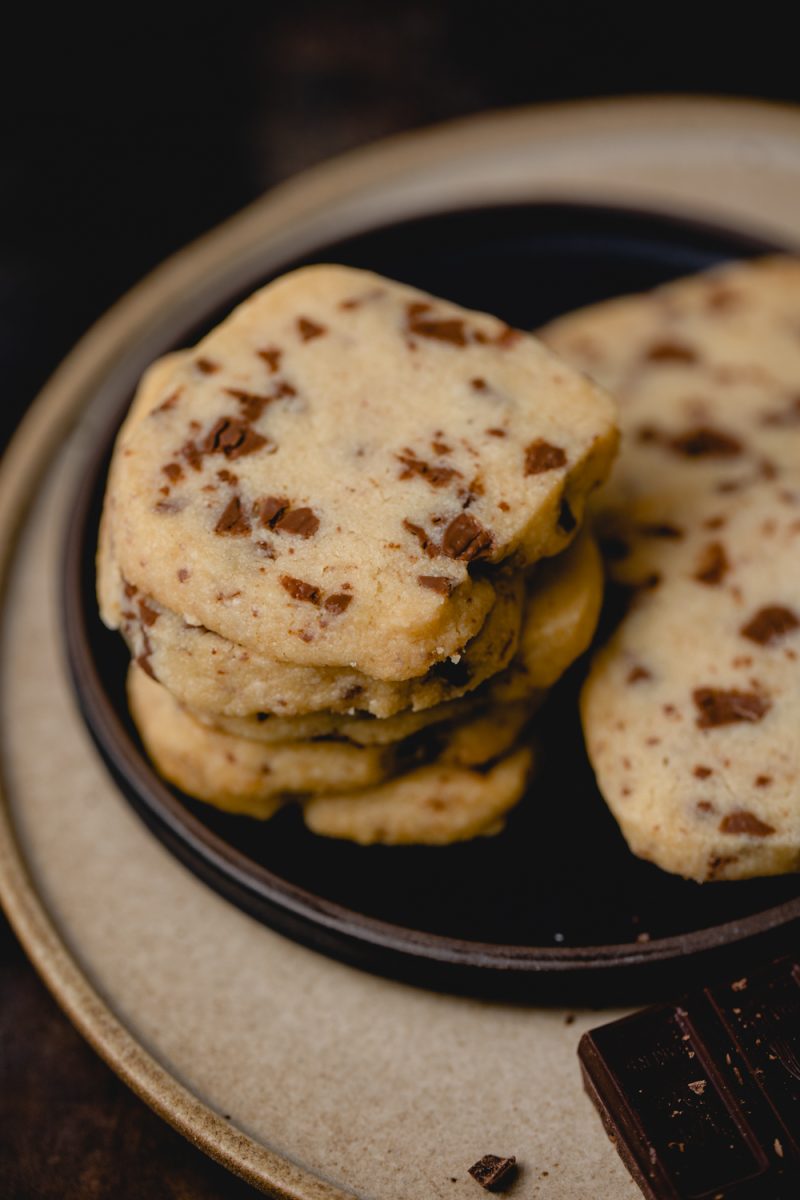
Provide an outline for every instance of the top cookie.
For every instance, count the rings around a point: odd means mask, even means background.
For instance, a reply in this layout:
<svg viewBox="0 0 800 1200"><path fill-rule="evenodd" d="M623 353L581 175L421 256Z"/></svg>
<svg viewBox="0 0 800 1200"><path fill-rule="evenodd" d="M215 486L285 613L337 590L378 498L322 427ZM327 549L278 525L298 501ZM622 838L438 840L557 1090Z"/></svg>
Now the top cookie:
<svg viewBox="0 0 800 1200"><path fill-rule="evenodd" d="M535 341L490 316L474 313L365 272L324 265L294 272L257 293L200 343L192 355L173 360L149 412L124 427L117 444L107 506L117 560L125 578L188 620L286 663L355 667L379 679L411 679L456 651L479 629L495 599L488 568L514 554L520 565L557 552L569 541L580 520L585 497L608 473L616 442L613 404L601 391ZM484 570L473 580L469 568L479 560Z"/></svg>

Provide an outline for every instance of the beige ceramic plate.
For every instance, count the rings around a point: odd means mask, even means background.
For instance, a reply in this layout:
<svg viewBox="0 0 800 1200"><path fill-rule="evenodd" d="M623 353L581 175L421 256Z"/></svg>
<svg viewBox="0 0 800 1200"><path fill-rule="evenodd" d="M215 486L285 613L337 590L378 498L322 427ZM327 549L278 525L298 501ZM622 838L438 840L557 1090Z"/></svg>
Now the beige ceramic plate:
<svg viewBox="0 0 800 1200"><path fill-rule="evenodd" d="M174 304L205 279L232 286L255 254L263 262L395 217L459 205L532 198L587 199L677 211L790 242L800 236L800 113L792 109L727 101L677 99L612 102L497 114L392 141L333 162L285 185L160 269L120 303L83 341L42 394L5 459L0 477L0 525L5 583L0 664L0 739L4 798L0 822L0 888L6 909L30 956L63 1007L95 1047L144 1099L209 1153L274 1195L304 1198L359 1196L379 1200L457 1200L477 1194L464 1169L483 1153L516 1153L524 1166L514 1197L626 1197L635 1192L581 1090L575 1051L580 1035L598 1016L504 1006L441 996L370 977L286 941L214 895L172 859L141 825L111 784L81 722L64 667L58 588L62 518L101 418L104 378L112 366L140 370L154 330L168 331Z"/></svg>

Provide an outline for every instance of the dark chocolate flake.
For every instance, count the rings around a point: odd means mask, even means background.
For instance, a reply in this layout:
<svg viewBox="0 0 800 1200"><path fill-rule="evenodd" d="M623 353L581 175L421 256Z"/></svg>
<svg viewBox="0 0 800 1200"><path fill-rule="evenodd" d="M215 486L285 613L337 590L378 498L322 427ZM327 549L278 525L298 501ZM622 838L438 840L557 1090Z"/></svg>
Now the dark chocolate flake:
<svg viewBox="0 0 800 1200"><path fill-rule="evenodd" d="M352 596L345 593L338 593L330 596L324 601L324 608L330 613L334 615L338 615L344 612L350 604L353 598Z"/></svg>
<svg viewBox="0 0 800 1200"><path fill-rule="evenodd" d="M223 417L218 420L205 439L202 450L206 454L222 453L230 460L245 456L259 450L267 444L267 439L255 431L245 422L233 417Z"/></svg>
<svg viewBox="0 0 800 1200"><path fill-rule="evenodd" d="M711 586L719 584L730 569L730 564L723 545L719 542L712 542L702 549L693 578L698 582Z"/></svg>
<svg viewBox="0 0 800 1200"><path fill-rule="evenodd" d="M769 700L764 696L756 692L747 692L709 688L698 688L693 691L692 698L699 711L696 723L701 728L711 728L741 722L753 723L761 720L771 706Z"/></svg>
<svg viewBox="0 0 800 1200"><path fill-rule="evenodd" d="M485 1189L489 1191L497 1191L504 1190L511 1182L516 1170L516 1156L500 1157L493 1155L485 1155L468 1169L469 1174Z"/></svg>
<svg viewBox="0 0 800 1200"><path fill-rule="evenodd" d="M282 512L276 519L271 522L271 527L277 532L299 536L305 538L311 537L317 532L320 523L319 519L310 507L300 507L295 509L289 508Z"/></svg>
<svg viewBox="0 0 800 1200"><path fill-rule="evenodd" d="M268 347L257 351L258 356L266 363L271 373L276 373L279 368L282 355L282 350L276 347Z"/></svg>
<svg viewBox="0 0 800 1200"><path fill-rule="evenodd" d="M800 627L800 621L794 612L784 606L768 606L759 610L740 630L742 636L760 645L772 645L781 640L788 634L793 632Z"/></svg>
<svg viewBox="0 0 800 1200"><path fill-rule="evenodd" d="M436 489L446 486L454 478L462 478L461 472L454 468L443 464L431 464L418 458L411 449L405 449L402 453L396 456L403 467L399 477L402 480L410 478L415 475L421 477L432 487Z"/></svg>
<svg viewBox="0 0 800 1200"><path fill-rule="evenodd" d="M288 499L270 496L260 498L255 502L254 509L255 516L262 526L272 528L276 522L288 508L290 503Z"/></svg>
<svg viewBox="0 0 800 1200"><path fill-rule="evenodd" d="M708 427L696 427L669 439L667 445L675 452L689 458L706 457L728 458L740 455L743 448L740 440L724 432Z"/></svg>
<svg viewBox="0 0 800 1200"><path fill-rule="evenodd" d="M425 315L430 311L430 305L426 303L415 302L408 305L407 312L409 333L422 337L441 341L457 347L465 347L468 343L469 339L464 320L460 318L436 318Z"/></svg>
<svg viewBox="0 0 800 1200"><path fill-rule="evenodd" d="M654 343L647 349L644 356L647 361L654 362L691 363L698 362L698 352L685 343L670 339L665 339Z"/></svg>
<svg viewBox="0 0 800 1200"><path fill-rule="evenodd" d="M469 562L490 556L494 545L494 539L487 529L469 513L462 512L449 523L442 538L442 552L452 559Z"/></svg>
<svg viewBox="0 0 800 1200"><path fill-rule="evenodd" d="M219 364L206 357L200 357L195 360L195 366L202 374L209 375L218 372L220 368Z"/></svg>
<svg viewBox="0 0 800 1200"><path fill-rule="evenodd" d="M751 836L762 837L769 836L775 832L774 827L762 821L754 814L747 810L736 810L726 815L719 824L720 832L728 834L746 834Z"/></svg>
<svg viewBox="0 0 800 1200"><path fill-rule="evenodd" d="M322 593L319 588L312 584L288 575L283 575L280 579L280 583L293 599L319 605Z"/></svg>
<svg viewBox="0 0 800 1200"><path fill-rule="evenodd" d="M326 327L306 317L302 316L297 319L297 325L302 341L307 342L324 335L327 331Z"/></svg>
<svg viewBox="0 0 800 1200"><path fill-rule="evenodd" d="M178 387L169 394L157 407L152 410L152 415L160 414L173 409L176 405L183 390L183 387Z"/></svg>
<svg viewBox="0 0 800 1200"><path fill-rule="evenodd" d="M525 451L525 457L524 476L530 476L539 474L564 467L567 462L567 457L563 449L540 439L529 444Z"/></svg>
<svg viewBox="0 0 800 1200"><path fill-rule="evenodd" d="M215 527L215 533L222 535L242 536L250 533L250 524L242 508L241 499L237 496L233 496L219 518Z"/></svg>
<svg viewBox="0 0 800 1200"><path fill-rule="evenodd" d="M633 666L626 677L626 683L631 684L652 678L652 673L646 668L640 665Z"/></svg>
<svg viewBox="0 0 800 1200"><path fill-rule="evenodd" d="M172 462L165 465L162 469L171 482L175 483L179 481L183 478L183 468L177 462Z"/></svg>
<svg viewBox="0 0 800 1200"><path fill-rule="evenodd" d="M417 575L417 580L420 585L425 588L436 592L444 596L450 596L456 586L456 582L444 576Z"/></svg>
<svg viewBox="0 0 800 1200"><path fill-rule="evenodd" d="M422 550L432 557L437 553L436 547L434 546L425 530L420 526L405 518L402 523L404 529L412 535L418 542Z"/></svg>
<svg viewBox="0 0 800 1200"><path fill-rule="evenodd" d="M258 419L274 397L263 395L239 388L224 388L224 392L238 401L245 419L252 422Z"/></svg>
<svg viewBox="0 0 800 1200"><path fill-rule="evenodd" d="M138 603L141 620L143 624L149 627L155 624L160 614L150 606L145 599L140 599Z"/></svg>

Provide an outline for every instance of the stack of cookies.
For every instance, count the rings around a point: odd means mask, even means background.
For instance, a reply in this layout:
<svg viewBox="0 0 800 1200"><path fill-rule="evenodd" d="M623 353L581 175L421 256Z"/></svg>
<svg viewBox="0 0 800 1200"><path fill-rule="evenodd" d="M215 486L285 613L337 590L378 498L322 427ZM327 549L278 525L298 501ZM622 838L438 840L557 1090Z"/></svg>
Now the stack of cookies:
<svg viewBox="0 0 800 1200"><path fill-rule="evenodd" d="M613 404L601 390L534 340L492 317L466 310L377 276L341 267L318 266L287 275L253 296L192 350L162 358L145 376L117 441L108 483L97 561L102 619L122 632L131 650L129 706L145 746L161 774L188 794L226 809L263 818L297 800L312 831L365 843L445 843L496 831L524 791L532 763L529 723L541 697L591 641L602 597L602 569L594 543L581 527L586 497L607 477L616 447Z"/></svg>
<svg viewBox="0 0 800 1200"><path fill-rule="evenodd" d="M778 257L720 267L642 295L617 299L562 318L542 332L549 345L612 390L619 402L624 443L610 483L598 499L595 515L612 579L632 590L635 600L611 640L595 658L583 693L582 712L587 744L601 790L633 851L670 871L701 881L775 874L800 870L800 448L800 260Z"/></svg>

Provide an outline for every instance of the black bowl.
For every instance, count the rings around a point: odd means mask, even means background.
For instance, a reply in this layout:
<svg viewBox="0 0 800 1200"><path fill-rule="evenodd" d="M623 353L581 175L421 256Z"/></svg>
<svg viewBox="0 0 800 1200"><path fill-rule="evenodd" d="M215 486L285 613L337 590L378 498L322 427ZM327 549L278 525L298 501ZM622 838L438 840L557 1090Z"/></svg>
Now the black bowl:
<svg viewBox="0 0 800 1200"><path fill-rule="evenodd" d="M630 1001L684 986L704 972L723 971L787 945L800 919L800 877L698 886L666 874L630 855L594 783L578 723L576 694L585 665L579 663L553 692L540 718L542 763L528 795L500 836L446 848L364 848L312 836L292 808L265 823L226 814L191 800L159 779L145 756L127 713L124 690L127 655L121 639L101 626L94 596L94 550L110 448L136 381L129 367L102 382L108 421L69 517L63 568L67 648L80 703L95 741L122 790L160 839L193 871L243 909L290 937L360 967L428 986L528 1000L585 1002ZM365 232L335 245L310 246L302 259L276 264L267 272L257 260L235 295L211 287L200 299L205 320L197 326L198 294L170 315L170 329L147 337L150 358L192 341L243 296L276 274L306 262L331 261L369 268L529 328L577 306L654 285L719 262L780 249L735 232L652 213L567 204L529 204L432 215Z"/></svg>

